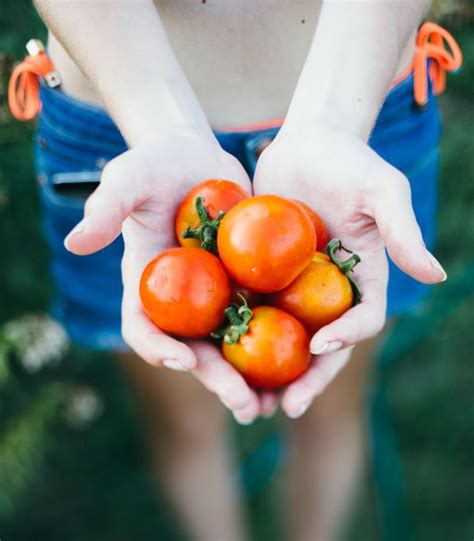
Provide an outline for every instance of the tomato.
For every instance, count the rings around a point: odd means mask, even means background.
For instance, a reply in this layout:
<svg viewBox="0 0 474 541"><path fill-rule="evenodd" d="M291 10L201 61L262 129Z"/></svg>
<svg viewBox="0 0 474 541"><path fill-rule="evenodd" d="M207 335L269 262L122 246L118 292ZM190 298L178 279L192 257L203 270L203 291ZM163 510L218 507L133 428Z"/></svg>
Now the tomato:
<svg viewBox="0 0 474 541"><path fill-rule="evenodd" d="M305 203L298 200L294 200L297 204L301 206L308 214L312 221L315 229L317 239L317 243L316 250L320 252L325 249L329 239L329 236L327 228L324 222L320 216L310 207Z"/></svg>
<svg viewBox="0 0 474 541"><path fill-rule="evenodd" d="M321 328L335 320L352 307L355 301L354 288L357 287L349 275L352 269L360 260L356 254L343 263L334 256L335 247L340 245L336 238L329 243L328 248L334 259L323 253L316 252L310 265L286 288L271 295L268 303L286 311L302 322L308 332L312 335Z"/></svg>
<svg viewBox="0 0 474 541"><path fill-rule="evenodd" d="M220 179L211 179L198 184L186 195L178 209L175 221L176 235L181 246L191 246L205 248L212 252L216 252L215 244L218 226L223 213L228 211L239 202L249 197L248 193L239 185L228 180ZM188 236L184 239L183 234Z"/></svg>
<svg viewBox="0 0 474 541"><path fill-rule="evenodd" d="M242 308L232 304L226 312L231 323L224 332L224 339L222 345L222 351L224 358L239 371L250 385L259 389L274 389L288 384L298 378L307 368L310 360L309 337L302 324L291 315L277 308L266 306L260 306L250 310L246 304Z"/></svg>
<svg viewBox="0 0 474 541"><path fill-rule="evenodd" d="M151 261L143 272L140 283L140 295L144 311L154 324L167 333L185 337L205 337L221 325L225 316L225 309L230 302L231 288L229 280L219 259L205 250L193 247L181 247L167 250Z"/></svg>
<svg viewBox="0 0 474 541"><path fill-rule="evenodd" d="M304 269L311 261L316 245L316 236L312 222L308 215L297 203L275 195L263 195L241 201L225 215L220 225L217 237L218 253L227 271L235 282L253 291L265 293L276 291L289 285Z"/></svg>

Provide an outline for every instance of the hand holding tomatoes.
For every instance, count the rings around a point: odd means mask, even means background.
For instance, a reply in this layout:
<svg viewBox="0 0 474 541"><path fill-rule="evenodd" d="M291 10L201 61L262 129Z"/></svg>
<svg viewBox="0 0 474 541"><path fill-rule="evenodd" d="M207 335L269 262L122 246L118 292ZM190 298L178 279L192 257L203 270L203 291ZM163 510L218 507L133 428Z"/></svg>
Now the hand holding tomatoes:
<svg viewBox="0 0 474 541"><path fill-rule="evenodd" d="M302 376L310 365L309 332L313 332L338 317L352 306L359 292L350 274L359 260L356 254L341 262L335 252L344 248L334 238L328 245L328 256L314 250L327 243L328 232L320 216L302 202L271 195L250 198L241 188L228 181L209 180L197 186L186 196L176 215L176 234L183 247L165 251L149 263L142 275L140 291L144 311L160 329L180 337L204 337L209 335L222 338L222 353L227 362L238 371L252 387L262 390L274 390L290 384ZM225 314L229 320L229 326L218 330ZM239 290L253 299L251 309ZM267 299L275 306L265 306L266 293L273 293ZM235 301L235 296L245 302L240 306Z"/></svg>
<svg viewBox="0 0 474 541"><path fill-rule="evenodd" d="M144 312L139 293L140 277L147 264L163 251L177 245L176 237L173 225L176 211L183 197L196 184L196 180L214 176L231 178L245 190L250 190L250 181L241 164L231 155L223 151L212 136L210 140L193 130L180 129L179 132L159 132L108 163L103 172L100 185L86 204L84 225L68 238L69 249L79 254L90 253L107 245L122 232L125 246L122 267L124 289L122 305L122 332L124 340L140 357L153 366L187 371L211 392L215 393L228 408L249 420L253 420L259 413L259 401L255 392L251 390L240 375L223 358L219 348L208 340L184 340L169 335L154 324Z"/></svg>
<svg viewBox="0 0 474 541"><path fill-rule="evenodd" d="M356 267L356 278L363 291L362 302L349 310L336 320L320 329L312 339L310 348L318 356L304 375L288 387L283 397L282 407L288 414L295 415L331 382L337 372L345 363L338 360L348 352L344 349L381 332L385 320L388 271L385 248L395 264L412 277L425 283L437 283L445 279L445 274L427 252L412 208L409 184L404 175L386 162L369 147L366 140L353 132L354 125L344 119L347 129L339 129L335 124L323 121L302 123L290 111L277 138L261 154L254 177L254 193L258 195L270 192L306 202L322 216L331 234L341 239L345 246L361 255L362 263ZM326 354L339 348L341 352Z"/></svg>

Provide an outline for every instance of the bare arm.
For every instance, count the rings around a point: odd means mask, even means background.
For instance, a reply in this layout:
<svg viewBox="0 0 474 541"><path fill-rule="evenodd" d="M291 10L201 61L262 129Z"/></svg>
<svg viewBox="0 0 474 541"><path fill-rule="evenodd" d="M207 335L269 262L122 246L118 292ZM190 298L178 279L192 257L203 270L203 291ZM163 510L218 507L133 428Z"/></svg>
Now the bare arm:
<svg viewBox="0 0 474 541"><path fill-rule="evenodd" d="M104 0L99 2L84 0L35 0L35 5L51 31L65 48L101 96L108 110L127 140L132 146L155 134L157 129L173 131L183 129L199 131L212 138L212 133L204 114L174 54L156 8L151 0Z"/></svg>
<svg viewBox="0 0 474 541"><path fill-rule="evenodd" d="M427 1L366 0L354 1L325 0L317 31L282 129L274 141L261 155L254 180L254 193L276 193L307 202L325 219L331 235L342 240L342 244L360 254L362 261L356 268L356 276L363 292L362 301L337 320L319 330L311 340L311 349L315 357L312 365L304 375L288 387L283 396L282 407L290 417L300 417L309 406L314 398L324 390L349 360L351 346L380 332L385 322L388 270L385 248L396 265L406 273L421 282L431 284L443 281L447 277L441 266L426 249L412 208L409 182L403 174L379 157L366 143L408 41L416 30L428 5Z"/></svg>
<svg viewBox="0 0 474 541"><path fill-rule="evenodd" d="M316 33L287 116L287 126L323 122L350 133L360 135L367 139L409 41L413 37L429 6L431 0L324 0Z"/></svg>
<svg viewBox="0 0 474 541"><path fill-rule="evenodd" d="M198 182L207 178L231 178L250 191L250 181L240 163L219 146L198 102L175 57L156 9L151 0L36 0L36 6L51 30L97 90L111 115L132 149L110 161L104 169L99 186L86 202L84 218L65 240L66 248L79 255L86 255L104 248L122 232L125 245L122 267L124 290L122 305L122 333L126 342L151 365L190 371L231 410L239 421L250 422L259 414L259 402L256 393L249 389L242 377L223 359L217 348L207 342L193 341L186 344L168 336L150 322L142 310L138 290L140 276L146 264L160 252L176 243L173 224L176 209L182 197Z"/></svg>

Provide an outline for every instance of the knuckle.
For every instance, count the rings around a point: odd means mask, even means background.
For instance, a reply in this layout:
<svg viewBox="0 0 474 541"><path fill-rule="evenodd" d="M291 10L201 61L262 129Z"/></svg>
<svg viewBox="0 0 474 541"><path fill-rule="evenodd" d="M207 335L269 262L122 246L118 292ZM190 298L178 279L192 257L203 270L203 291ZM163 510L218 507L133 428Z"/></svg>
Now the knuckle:
<svg viewBox="0 0 474 541"><path fill-rule="evenodd" d="M380 334L378 333L382 332L385 326L386 322L386 317L384 313L383 315L377 318L375 322L373 330L374 332L374 336Z"/></svg>
<svg viewBox="0 0 474 541"><path fill-rule="evenodd" d="M128 326L129 325L123 324L122 325L121 332L124 342L129 346L133 348L133 340L130 333Z"/></svg>
<svg viewBox="0 0 474 541"><path fill-rule="evenodd" d="M371 316L365 327L369 331L368 333L366 329L364 334L369 338L377 336L385 327L386 317L385 312L374 315L376 316Z"/></svg>
<svg viewBox="0 0 474 541"><path fill-rule="evenodd" d="M101 184L107 184L117 176L121 167L117 157L116 159L109 161L105 166L102 172L101 179Z"/></svg>
<svg viewBox="0 0 474 541"><path fill-rule="evenodd" d="M96 190L93 194L89 196L85 203L84 208L84 212L86 215L91 213L97 208L98 204L98 199L97 194L98 196L97 190L99 189L96 189Z"/></svg>
<svg viewBox="0 0 474 541"><path fill-rule="evenodd" d="M238 392L235 389L235 392L228 392L230 391L222 392L215 392L218 394L219 398L229 409L234 410L242 410L246 408L250 405L250 396L246 393L242 392Z"/></svg>
<svg viewBox="0 0 474 541"><path fill-rule="evenodd" d="M393 173L390 178L390 183L391 189L400 193L407 194L411 194L411 189L409 181L407 177L397 169L393 169Z"/></svg>

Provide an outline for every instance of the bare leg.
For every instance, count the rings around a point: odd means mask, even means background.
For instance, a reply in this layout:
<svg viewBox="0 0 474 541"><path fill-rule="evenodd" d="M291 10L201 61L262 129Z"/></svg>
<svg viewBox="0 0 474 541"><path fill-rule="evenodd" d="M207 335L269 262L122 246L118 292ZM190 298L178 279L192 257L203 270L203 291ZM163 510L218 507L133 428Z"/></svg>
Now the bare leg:
<svg viewBox="0 0 474 541"><path fill-rule="evenodd" d="M193 540L206 541L240 541L244 539L238 490L234 483L234 471L230 449L226 440L224 427L227 416L223 406L190 375L151 367L132 353L119 355L120 362L133 384L146 416L152 461L154 472L166 489L171 499L184 520Z"/></svg>
<svg viewBox="0 0 474 541"><path fill-rule="evenodd" d="M309 411L300 419L291 423L290 429L294 435L295 451L288 469L292 485L292 497L290 518L293 535L289 537L295 541L333 541L338 538L344 525L361 472L365 456L364 411L364 398L365 384L375 342L372 340L358 345L354 350L351 361L331 385L315 402Z"/></svg>

